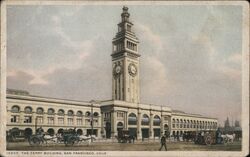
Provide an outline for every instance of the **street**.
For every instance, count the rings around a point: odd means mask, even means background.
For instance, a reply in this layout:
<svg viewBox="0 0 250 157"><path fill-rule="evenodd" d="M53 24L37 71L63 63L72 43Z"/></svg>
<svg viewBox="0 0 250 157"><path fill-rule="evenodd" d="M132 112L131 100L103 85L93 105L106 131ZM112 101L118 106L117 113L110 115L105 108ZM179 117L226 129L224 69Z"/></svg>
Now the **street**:
<svg viewBox="0 0 250 157"><path fill-rule="evenodd" d="M50 143L47 145L43 144L39 146L30 146L28 142L7 143L7 150L21 150L26 151L30 150L34 151L47 150L71 150L75 151L79 150L84 151L84 150L91 151L158 151L160 147L160 143L157 141L153 141L135 142L134 144L130 143L105 142L101 142L100 141L96 142L91 143L93 144L87 145L86 143L76 144L67 147L63 144L54 144ZM167 147L169 151L240 151L241 149L241 143L240 141L236 141L233 143L226 144L206 145L201 145L195 144L192 142L167 142ZM161 150L164 151L164 148Z"/></svg>

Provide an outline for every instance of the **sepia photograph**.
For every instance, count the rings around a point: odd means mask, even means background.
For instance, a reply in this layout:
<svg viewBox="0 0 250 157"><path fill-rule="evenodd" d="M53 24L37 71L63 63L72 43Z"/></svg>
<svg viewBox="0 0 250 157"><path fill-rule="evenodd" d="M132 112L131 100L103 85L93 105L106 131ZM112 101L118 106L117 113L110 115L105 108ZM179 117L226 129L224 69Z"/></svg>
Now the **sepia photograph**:
<svg viewBox="0 0 250 157"><path fill-rule="evenodd" d="M1 124L0 155L5 156L159 156L245 156L249 153L249 4L244 1L233 1L229 2L217 1L210 2L172 1L36 1L2 1L1 6L1 103L0 108Z"/></svg>

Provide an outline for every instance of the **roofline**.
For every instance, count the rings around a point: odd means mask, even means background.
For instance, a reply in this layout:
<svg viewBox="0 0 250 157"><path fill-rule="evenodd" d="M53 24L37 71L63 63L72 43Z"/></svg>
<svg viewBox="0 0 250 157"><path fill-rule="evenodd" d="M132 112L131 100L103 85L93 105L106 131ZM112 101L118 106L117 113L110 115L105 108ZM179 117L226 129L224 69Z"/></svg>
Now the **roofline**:
<svg viewBox="0 0 250 157"><path fill-rule="evenodd" d="M172 115L176 116L180 115L181 116L187 116L192 117L203 118L207 118L211 119L218 120L218 118L207 117L202 115L191 114L185 113L179 113L173 112Z"/></svg>
<svg viewBox="0 0 250 157"><path fill-rule="evenodd" d="M31 101L43 102L52 103L57 103L71 105L86 106L90 106L92 103L90 102L84 101L70 100L66 99L62 99L46 97L37 96L29 95L19 95L7 94L6 98L8 99L6 100L11 99L15 99ZM93 103L93 106L94 107L99 107L99 103Z"/></svg>

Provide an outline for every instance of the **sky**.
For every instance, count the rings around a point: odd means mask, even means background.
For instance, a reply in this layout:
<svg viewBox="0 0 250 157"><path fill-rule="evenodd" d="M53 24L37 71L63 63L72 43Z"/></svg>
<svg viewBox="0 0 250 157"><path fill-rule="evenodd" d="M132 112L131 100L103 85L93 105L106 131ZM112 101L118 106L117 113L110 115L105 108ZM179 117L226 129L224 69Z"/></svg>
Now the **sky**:
<svg viewBox="0 0 250 157"><path fill-rule="evenodd" d="M140 92L141 103L161 105L166 106L189 113L194 113L217 118L222 126L227 116L233 120L241 120L241 91L242 33L242 6L217 5L194 5L128 5L131 20L134 25L132 29L140 41L139 47L140 59ZM18 6L12 5L7 7L7 88L25 90L29 91L33 95L85 101L96 100L110 100L112 96L112 63L111 59L112 47L112 40L117 32L117 25L121 20L122 5L66 5L48 5Z"/></svg>

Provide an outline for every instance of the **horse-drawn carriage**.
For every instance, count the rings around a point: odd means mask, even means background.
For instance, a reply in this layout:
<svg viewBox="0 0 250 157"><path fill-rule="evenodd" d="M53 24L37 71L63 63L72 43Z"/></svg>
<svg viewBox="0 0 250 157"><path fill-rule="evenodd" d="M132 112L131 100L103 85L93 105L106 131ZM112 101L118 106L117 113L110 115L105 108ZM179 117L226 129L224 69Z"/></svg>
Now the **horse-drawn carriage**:
<svg viewBox="0 0 250 157"><path fill-rule="evenodd" d="M55 144L57 144L64 143L66 147L67 146L71 146L77 143L79 144L79 143L83 142L87 142L88 144L89 145L91 141L91 138L96 139L94 136L86 136L77 134L77 133L70 129L71 130L65 130L61 133L60 134L52 135L43 132L39 134L31 135L28 140L30 145L34 146L38 146L44 143L46 143L46 145L51 142Z"/></svg>
<svg viewBox="0 0 250 157"><path fill-rule="evenodd" d="M203 144L207 145L216 144L216 131L199 131L201 132L197 133L196 137L194 142L196 143L194 144Z"/></svg>
<svg viewBox="0 0 250 157"><path fill-rule="evenodd" d="M25 131L17 128L12 128L14 129L11 129L6 132L6 139L9 143L10 142L25 141L26 137L25 135Z"/></svg>
<svg viewBox="0 0 250 157"><path fill-rule="evenodd" d="M62 138L65 145L67 146L71 146L75 143L78 143L80 140L80 136L76 133L70 130L68 131L64 131L62 137L64 138Z"/></svg>
<svg viewBox="0 0 250 157"><path fill-rule="evenodd" d="M134 144L135 137L130 135L129 134L129 130L120 130L118 133L118 137L117 138L119 143L128 143L126 142L132 143L133 142Z"/></svg>
<svg viewBox="0 0 250 157"><path fill-rule="evenodd" d="M51 141L55 143L63 143L67 146L70 146L79 141L80 139L78 135L70 130L65 130L60 134L54 135L52 136L44 132L39 134L31 135L28 140L30 145L37 146L45 142L47 144L48 141Z"/></svg>

